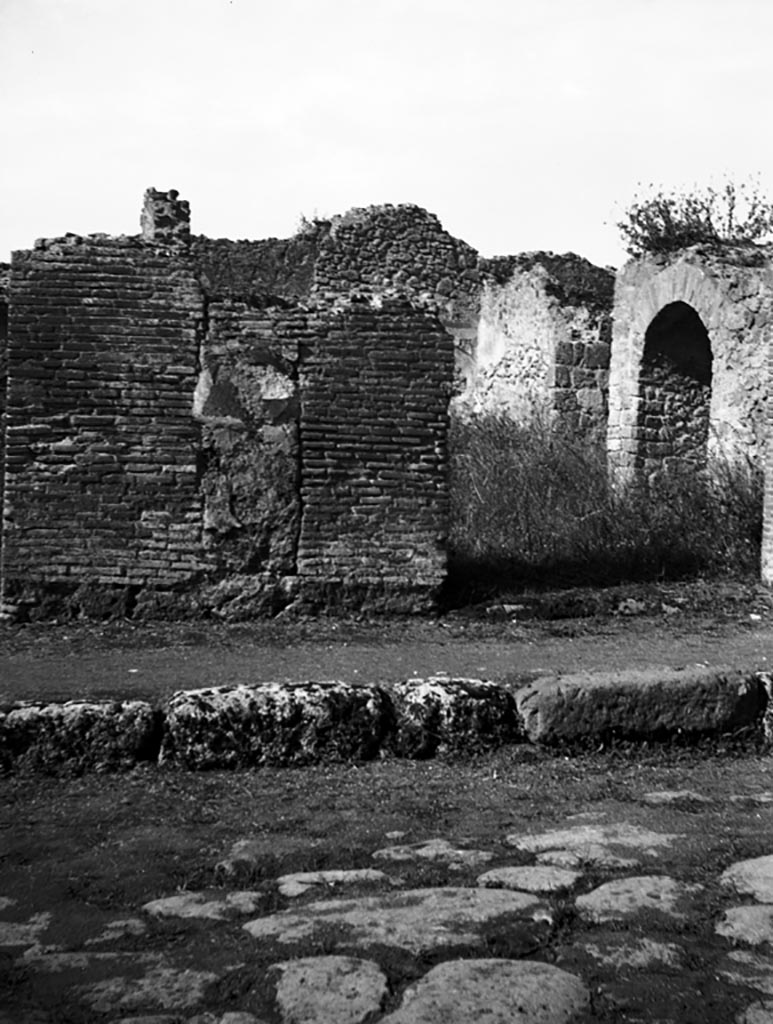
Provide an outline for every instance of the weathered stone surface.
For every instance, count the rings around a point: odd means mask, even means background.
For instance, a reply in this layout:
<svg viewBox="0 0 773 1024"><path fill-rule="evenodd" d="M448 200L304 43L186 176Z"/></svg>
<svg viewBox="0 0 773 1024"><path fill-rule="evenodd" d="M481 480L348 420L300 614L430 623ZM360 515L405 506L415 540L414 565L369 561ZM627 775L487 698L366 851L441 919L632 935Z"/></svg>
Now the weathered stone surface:
<svg viewBox="0 0 773 1024"><path fill-rule="evenodd" d="M388 980L378 965L371 961L342 956L321 956L304 958L272 965L268 975L277 974L276 999L284 1024L362 1024L379 1011L388 992Z"/></svg>
<svg viewBox="0 0 773 1024"><path fill-rule="evenodd" d="M195 918L213 920L219 920L241 916L256 912L265 898L262 893L250 891L231 892L220 898L213 898L202 892L184 892L177 895L148 902L142 906L143 911L153 917Z"/></svg>
<svg viewBox="0 0 773 1024"><path fill-rule="evenodd" d="M681 790L666 790L647 792L642 798L644 802L652 806L672 805L679 806L688 806L698 804L708 804L712 802L710 798L689 789Z"/></svg>
<svg viewBox="0 0 773 1024"><path fill-rule="evenodd" d="M756 952L740 949L731 951L718 965L717 972L720 977L734 985L749 987L754 989L765 995L773 995L773 958Z"/></svg>
<svg viewBox="0 0 773 1024"><path fill-rule="evenodd" d="M756 900L765 903L773 903L773 854L741 861L733 864L720 875L720 882L726 885L731 886L739 893L752 895Z"/></svg>
<svg viewBox="0 0 773 1024"><path fill-rule="evenodd" d="M436 676L425 679L410 679L399 683L391 690L397 717L396 735L393 743L398 754L408 757L422 758L445 752L473 752L515 741L519 735L517 718L512 698L506 690L489 681Z"/></svg>
<svg viewBox="0 0 773 1024"><path fill-rule="evenodd" d="M687 668L678 670L661 669L590 673L540 679L516 692L516 703L530 741L550 744L595 744L613 738L659 738L730 732L756 723L764 708L764 691L754 674L728 669Z"/></svg>
<svg viewBox="0 0 773 1024"><path fill-rule="evenodd" d="M418 843L392 846L380 849L372 853L375 859L399 862L423 860L443 862L455 866L476 866L489 861L494 857L493 853L481 850L460 848L443 839L437 838Z"/></svg>
<svg viewBox="0 0 773 1024"><path fill-rule="evenodd" d="M735 940L739 940L752 945L759 945L764 943L773 944L773 905L758 905L754 906L740 906L727 909L721 921L717 923L715 930L718 935Z"/></svg>
<svg viewBox="0 0 773 1024"><path fill-rule="evenodd" d="M346 885L355 885L381 883L389 883L390 879L387 875L380 871L372 869L331 869L312 872L303 872L284 875L277 878L278 889L281 895L290 898L295 898L311 890L321 890Z"/></svg>
<svg viewBox="0 0 773 1024"><path fill-rule="evenodd" d="M571 869L587 864L609 867L630 867L639 864L639 855L656 856L662 848L670 846L679 836L675 834L658 833L627 823L608 825L580 825L564 829L556 829L532 835L509 834L504 841L522 851L536 853L539 862Z"/></svg>
<svg viewBox="0 0 773 1024"><path fill-rule="evenodd" d="M671 917L680 919L685 917L689 897L700 890L699 886L686 885L666 876L638 876L619 879L606 883L588 893L577 898L576 906L581 915L595 922L622 920L644 911L661 913Z"/></svg>
<svg viewBox="0 0 773 1024"><path fill-rule="evenodd" d="M124 1010L139 1009L150 1004L164 1009L179 1010L193 1007L202 1000L207 986L217 980L217 975L211 972L178 969L158 965L139 977L116 977L78 987L80 997L93 1010L102 1014Z"/></svg>
<svg viewBox="0 0 773 1024"><path fill-rule="evenodd" d="M773 1024L773 1001L760 1001L752 1004L744 1011L741 1012L736 1018L736 1024Z"/></svg>
<svg viewBox="0 0 773 1024"><path fill-rule="evenodd" d="M418 982L405 991L401 1007L384 1018L382 1024L465 1024L471 1021L484 1021L488 1024L566 1024L578 1019L589 1004L589 992L578 978L558 968L540 962L497 959L448 961L433 968Z"/></svg>
<svg viewBox="0 0 773 1024"><path fill-rule="evenodd" d="M38 945L41 937L46 931L52 920L52 914L48 912L39 912L31 917L25 922L0 921L0 947L30 947Z"/></svg>
<svg viewBox="0 0 773 1024"><path fill-rule="evenodd" d="M539 866L520 866L495 868L480 875L477 880L478 885L490 888L504 888L537 893L557 892L563 889L570 889L582 876L581 872L545 865Z"/></svg>
<svg viewBox="0 0 773 1024"><path fill-rule="evenodd" d="M377 687L358 687L331 681L290 684L267 683L250 686L222 687L176 693L171 699L166 710L166 727L159 760L189 768L223 768L312 763L316 761L372 758L377 754L391 723L391 706L385 693Z"/></svg>
<svg viewBox="0 0 773 1024"><path fill-rule="evenodd" d="M343 899L313 902L298 910L286 911L245 923L244 928L257 939L289 944L314 939L316 935L325 935L325 942L335 942L335 948L365 948L376 943L398 948L417 955L434 950L457 946L483 947L481 928L507 915L509 929L517 927L527 933L531 942L550 919L549 910L534 895L499 890L443 888L409 890L400 893L354 899Z"/></svg>
<svg viewBox="0 0 773 1024"><path fill-rule="evenodd" d="M683 960L683 950L674 943L665 943L646 938L628 941L613 940L587 943L583 944L582 949L600 963L617 968L632 968L638 970L661 967L679 968Z"/></svg>
<svg viewBox="0 0 773 1024"><path fill-rule="evenodd" d="M108 701L104 702L70 701L65 703L47 704L26 702L13 707L0 717L0 765L25 769L54 770L63 766L74 770L123 767L156 757L160 740L160 729L157 715L148 703L141 701Z"/></svg>

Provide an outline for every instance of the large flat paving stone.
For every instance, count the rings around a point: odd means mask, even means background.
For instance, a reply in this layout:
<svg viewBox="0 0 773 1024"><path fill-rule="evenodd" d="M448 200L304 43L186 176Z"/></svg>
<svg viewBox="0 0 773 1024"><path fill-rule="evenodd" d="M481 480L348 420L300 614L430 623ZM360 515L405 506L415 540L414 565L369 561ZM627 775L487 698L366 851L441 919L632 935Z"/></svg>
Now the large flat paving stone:
<svg viewBox="0 0 773 1024"><path fill-rule="evenodd" d="M602 885L588 893L577 898L576 907L582 916L594 922L603 922L623 920L642 912L656 912L677 919L684 919L691 896L700 891L700 887L687 885L667 876L637 876L613 880Z"/></svg>
<svg viewBox="0 0 773 1024"><path fill-rule="evenodd" d="M761 903L773 903L773 854L736 862L725 870L720 877L721 883L731 887L739 893L751 895Z"/></svg>
<svg viewBox="0 0 773 1024"><path fill-rule="evenodd" d="M374 859L396 862L409 862L424 861L438 862L460 867L470 866L474 867L492 860L494 855L489 851L459 847L442 838L435 838L411 844L395 845L376 850L372 855Z"/></svg>
<svg viewBox="0 0 773 1024"><path fill-rule="evenodd" d="M569 889L582 877L580 872L548 865L537 865L535 866L506 866L492 869L478 876L476 884L489 888L503 888L536 893L549 893Z"/></svg>
<svg viewBox="0 0 773 1024"><path fill-rule="evenodd" d="M148 702L136 701L72 701L61 703L24 702L0 714L0 767L36 770L52 770L65 766L79 770L129 767L141 761L156 759L160 740L160 720Z"/></svg>
<svg viewBox="0 0 773 1024"><path fill-rule="evenodd" d="M392 742L396 752L402 756L413 758L431 757L438 753L473 753L514 741L522 736L513 698L505 689L490 681L435 676L423 679L410 679L397 683L391 690L396 716L396 732Z"/></svg>
<svg viewBox="0 0 773 1024"><path fill-rule="evenodd" d="M511 891L450 887L418 889L375 896L312 902L302 908L282 912L247 922L243 927L255 938L285 944L304 943L324 935L328 949L366 948L378 943L419 955L434 950L457 946L482 948L481 928L504 918L523 934L525 943L532 943L546 931L551 919L549 909L533 895Z"/></svg>
<svg viewBox="0 0 773 1024"><path fill-rule="evenodd" d="M602 867L631 867L638 864L641 855L656 856L681 836L677 834L655 832L626 822L607 825L584 824L532 834L513 833L506 835L505 842L519 850L536 854L539 861L570 869L589 864Z"/></svg>
<svg viewBox="0 0 773 1024"><path fill-rule="evenodd" d="M715 930L718 935L737 941L741 941L751 945L769 944L773 945L773 905L736 906L726 910L722 919L717 924Z"/></svg>
<svg viewBox="0 0 773 1024"><path fill-rule="evenodd" d="M222 920L248 915L257 912L265 899L265 894L254 891L237 891L218 896L201 892L187 891L182 893L148 902L142 908L149 916L159 918L169 917L187 919Z"/></svg>
<svg viewBox="0 0 773 1024"><path fill-rule="evenodd" d="M494 959L448 961L433 968L418 982L406 990L400 1008L382 1019L381 1024L466 1024L473 1021L489 1024L568 1024L577 1019L589 1005L589 992L577 977L551 965L530 961Z"/></svg>
<svg viewBox="0 0 773 1024"><path fill-rule="evenodd" d="M313 872L301 872L283 875L276 879L279 893L288 898L296 898L314 889L319 892L336 887L349 885L378 884L389 884L391 880L385 873L374 869L330 869Z"/></svg>
<svg viewBox="0 0 773 1024"><path fill-rule="evenodd" d="M355 686L336 681L283 684L271 682L252 686L238 685L179 692L170 699L166 711L166 726L159 761L187 768L240 768L264 765L293 765L328 761L359 760L376 757L392 725L392 706L385 692L375 686Z"/></svg>
<svg viewBox="0 0 773 1024"><path fill-rule="evenodd" d="M642 739L729 733L760 722L766 705L765 689L756 675L731 669L686 668L584 673L539 679L518 691L515 700L526 733L531 741L549 744L596 744L610 738Z"/></svg>
<svg viewBox="0 0 773 1024"><path fill-rule="evenodd" d="M276 1000L283 1024L362 1024L380 1010L388 993L388 980L377 964L371 961L345 956L321 956L301 958L272 965L268 975L278 975L276 987Z"/></svg>

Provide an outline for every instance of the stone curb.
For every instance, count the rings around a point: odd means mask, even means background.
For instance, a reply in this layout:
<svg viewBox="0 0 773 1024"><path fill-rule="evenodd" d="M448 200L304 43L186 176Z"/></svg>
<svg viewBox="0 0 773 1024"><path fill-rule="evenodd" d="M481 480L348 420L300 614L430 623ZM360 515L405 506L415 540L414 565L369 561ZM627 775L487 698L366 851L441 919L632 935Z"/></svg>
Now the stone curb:
<svg viewBox="0 0 773 1024"><path fill-rule="evenodd" d="M187 769L248 768L367 760L386 755L417 759L446 754L472 754L510 744L537 744L544 747L589 748L617 741L646 742L732 736L758 744L772 741L773 678L766 673L720 668L687 668L588 673L543 677L516 691L490 681L439 676L376 686L353 685L338 681L228 686L176 692L160 710L143 701L45 703L26 700L0 710L0 768L19 771L116 770L147 762Z"/></svg>

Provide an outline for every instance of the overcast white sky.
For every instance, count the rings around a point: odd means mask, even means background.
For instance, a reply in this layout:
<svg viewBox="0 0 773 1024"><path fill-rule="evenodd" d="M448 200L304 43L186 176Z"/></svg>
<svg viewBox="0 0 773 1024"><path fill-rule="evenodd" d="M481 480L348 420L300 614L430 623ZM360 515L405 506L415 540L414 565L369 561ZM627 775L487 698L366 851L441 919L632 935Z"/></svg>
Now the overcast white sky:
<svg viewBox="0 0 773 1024"><path fill-rule="evenodd" d="M488 255L538 249L578 252L597 263L618 265L624 257L613 221L642 181L678 186L755 175L773 197L773 3L769 0L0 0L0 260L39 237L74 232L136 233L144 188L176 189L191 202L193 231L215 237L254 238L291 235L302 216L329 216L363 204L415 202L436 213L447 229Z"/></svg>

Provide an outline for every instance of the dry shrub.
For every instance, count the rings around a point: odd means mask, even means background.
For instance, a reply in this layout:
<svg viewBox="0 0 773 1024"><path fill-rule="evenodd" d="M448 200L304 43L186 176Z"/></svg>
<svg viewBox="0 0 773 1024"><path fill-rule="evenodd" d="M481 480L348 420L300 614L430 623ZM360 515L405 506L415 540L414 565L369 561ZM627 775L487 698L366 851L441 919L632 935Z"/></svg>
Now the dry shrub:
<svg viewBox="0 0 773 1024"><path fill-rule="evenodd" d="M762 473L750 465L715 458L709 471L700 472L688 467L629 485L616 485L608 479L603 436L580 437L560 430L543 417L536 417L527 425L517 425L506 416L489 414L452 422L450 442L452 520L450 542L452 580L458 587L523 583L557 586L620 583L626 581L757 574L762 524Z"/></svg>

